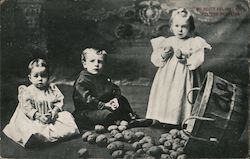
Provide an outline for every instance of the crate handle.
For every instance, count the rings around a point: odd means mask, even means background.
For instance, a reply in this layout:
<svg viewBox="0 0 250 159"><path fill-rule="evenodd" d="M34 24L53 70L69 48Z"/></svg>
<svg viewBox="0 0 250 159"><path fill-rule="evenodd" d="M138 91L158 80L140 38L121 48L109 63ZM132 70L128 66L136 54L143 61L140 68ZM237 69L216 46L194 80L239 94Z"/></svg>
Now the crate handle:
<svg viewBox="0 0 250 159"><path fill-rule="evenodd" d="M191 116L187 118L183 121L181 126L184 133L186 135L190 138L201 141L212 142L218 143L218 142L217 138L213 137L212 136L209 140L202 138L193 136L190 132L186 131L186 129L184 129L184 126L188 120L193 119L195 119L205 121L213 121L211 122L215 121L215 119L204 117L195 116Z"/></svg>
<svg viewBox="0 0 250 159"><path fill-rule="evenodd" d="M189 95L192 91L196 91L201 89L199 87L195 87L191 89L190 89L187 94L187 101L191 104L193 105L195 103L191 102L191 100L189 99Z"/></svg>

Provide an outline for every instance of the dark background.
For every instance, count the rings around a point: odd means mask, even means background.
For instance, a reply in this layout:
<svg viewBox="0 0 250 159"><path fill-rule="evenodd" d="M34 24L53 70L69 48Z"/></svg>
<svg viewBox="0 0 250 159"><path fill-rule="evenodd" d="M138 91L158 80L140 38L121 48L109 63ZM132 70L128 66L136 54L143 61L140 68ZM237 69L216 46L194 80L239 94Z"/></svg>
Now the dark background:
<svg viewBox="0 0 250 159"><path fill-rule="evenodd" d="M81 51L85 48L90 46L106 49L109 54L108 73L113 79L137 79L141 77L152 79L155 73L156 69L150 62L151 46L149 40L160 35L170 36L168 22L171 11L177 7L185 7L190 9L195 17L196 33L207 40L212 45L213 50L207 54L206 60L202 68L203 72L211 71L235 83L248 84L248 63L246 59L249 45L249 13L247 1L229 1L225 0L213 1L195 1L191 0L187 1L174 1L168 0L164 1L160 1L163 9L160 19L150 25L143 23L139 16L141 0L134 1L130 0L62 0L58 1L54 0L10 0L4 2L1 6L1 54L2 58L1 67L3 80L9 79L9 76L20 77L26 78L26 66L31 59L39 54L46 54L50 62L55 78L59 79L73 79L81 68L80 59ZM207 9L211 12L221 13L221 15L206 16L198 13L202 8L205 13ZM239 13L236 15L231 15L227 12L227 8L233 9L233 13ZM213 7L218 10L211 11Z"/></svg>

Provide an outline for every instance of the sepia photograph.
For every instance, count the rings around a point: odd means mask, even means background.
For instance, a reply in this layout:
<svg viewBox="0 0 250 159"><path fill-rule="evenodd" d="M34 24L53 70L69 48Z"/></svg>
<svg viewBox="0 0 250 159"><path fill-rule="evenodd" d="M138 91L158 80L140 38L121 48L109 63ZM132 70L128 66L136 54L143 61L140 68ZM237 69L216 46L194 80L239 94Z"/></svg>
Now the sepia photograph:
<svg viewBox="0 0 250 159"><path fill-rule="evenodd" d="M0 70L0 121L1 125L0 148L0 158L7 159L11 158L72 159L82 158L105 159L115 158L134 159L152 159L249 158L249 103L250 83L249 79L250 49L250 0L0 0L1 10L0 33L1 37Z"/></svg>

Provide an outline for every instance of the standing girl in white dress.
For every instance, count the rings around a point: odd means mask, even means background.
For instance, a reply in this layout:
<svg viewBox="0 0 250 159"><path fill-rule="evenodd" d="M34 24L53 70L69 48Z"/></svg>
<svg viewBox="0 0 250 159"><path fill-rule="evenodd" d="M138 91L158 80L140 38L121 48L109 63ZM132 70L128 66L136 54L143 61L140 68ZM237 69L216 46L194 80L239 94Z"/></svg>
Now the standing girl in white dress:
<svg viewBox="0 0 250 159"><path fill-rule="evenodd" d="M165 123L177 126L181 124L182 121L190 115L191 111L191 104L187 100L187 94L194 84L194 76L196 76L198 67L203 63L204 59L204 55L205 49L211 49L211 47L203 38L193 35L194 29L195 29L194 20L192 16L188 10L181 8L180 9L173 11L170 20L170 30L175 35L167 38L163 37L158 37L151 40L153 51L151 57L152 62L158 69L153 82L150 93L146 118L150 119L154 119L160 121L161 123ZM192 92L189 97L192 98Z"/></svg>
<svg viewBox="0 0 250 159"><path fill-rule="evenodd" d="M24 147L32 147L34 142L34 141L41 142L54 142L60 139L74 135L79 133L78 127L76 125L73 116L68 112L63 110L63 100L64 96L60 91L55 84L51 84L48 82L49 78L49 73L48 66L43 59L35 59L30 62L29 67L30 72L28 76L31 83L32 84L27 87L23 85L19 86L18 95L19 103L9 123L4 129L3 132L10 138L19 144Z"/></svg>

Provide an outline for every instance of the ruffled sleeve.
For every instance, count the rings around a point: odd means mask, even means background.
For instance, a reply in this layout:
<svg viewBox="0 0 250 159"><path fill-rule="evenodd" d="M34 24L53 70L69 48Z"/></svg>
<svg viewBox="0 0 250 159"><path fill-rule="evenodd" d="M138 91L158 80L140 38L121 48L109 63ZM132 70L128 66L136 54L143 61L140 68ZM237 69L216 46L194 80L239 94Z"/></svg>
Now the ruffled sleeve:
<svg viewBox="0 0 250 159"><path fill-rule="evenodd" d="M50 86L55 97L55 100L53 102L53 106L54 106L58 107L62 112L63 108L63 104L64 96L55 84L51 84Z"/></svg>
<svg viewBox="0 0 250 159"><path fill-rule="evenodd" d="M19 102L21 106L21 109L27 117L33 120L34 119L34 115L37 111L34 106L34 103L32 101L32 96L31 92L29 88L23 85L21 85L20 87L19 85L18 92L18 96Z"/></svg>
<svg viewBox="0 0 250 159"><path fill-rule="evenodd" d="M191 48L189 49L191 49L190 53L191 51L191 55L187 60L187 65L189 69L190 70L194 70L200 66L204 61L204 57L205 49L209 49L210 50L212 49L211 45L208 44L204 39L200 37L196 37L196 39L195 37L191 44Z"/></svg>
<svg viewBox="0 0 250 159"><path fill-rule="evenodd" d="M162 54L164 51L165 47L167 47L169 39L170 38L166 38L162 36L155 38L151 40L151 46L152 44L153 51L151 55L151 62L157 67L163 67L165 65L166 61L166 59L162 58Z"/></svg>

